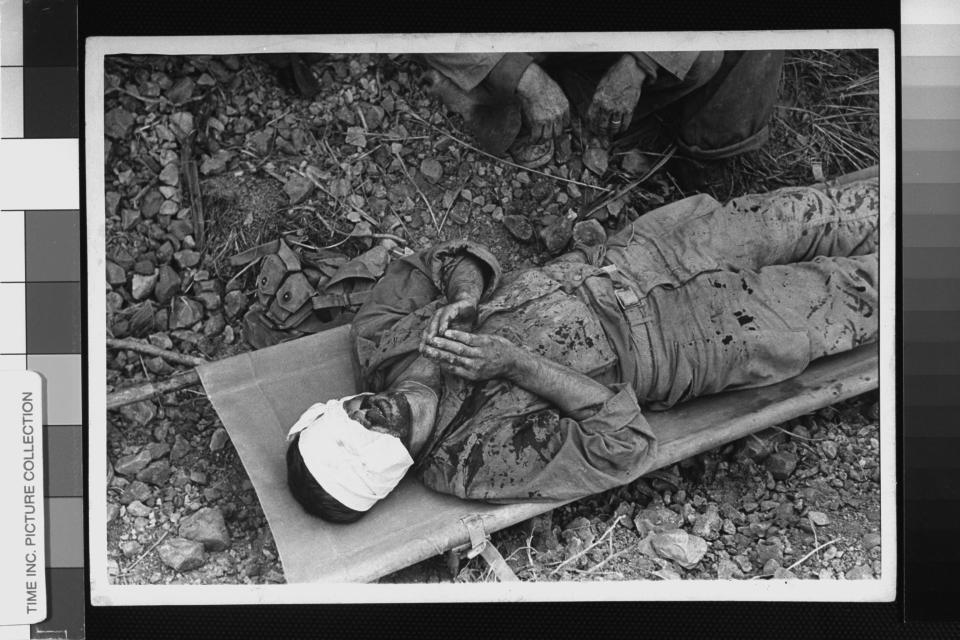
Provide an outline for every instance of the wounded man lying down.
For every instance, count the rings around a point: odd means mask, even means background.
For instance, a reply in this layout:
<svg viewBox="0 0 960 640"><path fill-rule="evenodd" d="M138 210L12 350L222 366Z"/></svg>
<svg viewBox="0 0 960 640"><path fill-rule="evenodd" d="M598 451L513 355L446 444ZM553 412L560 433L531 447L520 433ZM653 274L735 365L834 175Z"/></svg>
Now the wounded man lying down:
<svg viewBox="0 0 960 640"><path fill-rule="evenodd" d="M289 487L306 511L331 521L353 522L391 491L411 468L433 490L466 498L500 502L579 498L630 482L652 469L658 438L644 417L644 410L661 410L703 394L773 384L799 374L815 359L876 340L878 333L878 185L876 179L825 190L791 188L738 198L724 205L702 194L651 211L607 240L605 246L574 250L548 265L505 275L489 251L467 240L449 241L394 262L353 321L352 337L364 394L312 406L290 430L287 461Z"/></svg>

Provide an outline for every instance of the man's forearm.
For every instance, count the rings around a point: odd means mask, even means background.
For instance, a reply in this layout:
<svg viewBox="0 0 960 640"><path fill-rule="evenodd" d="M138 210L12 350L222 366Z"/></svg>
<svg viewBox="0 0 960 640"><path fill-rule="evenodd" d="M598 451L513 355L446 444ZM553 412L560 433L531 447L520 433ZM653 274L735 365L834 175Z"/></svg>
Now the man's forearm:
<svg viewBox="0 0 960 640"><path fill-rule="evenodd" d="M463 256L453 268L446 280L446 287L444 293L449 301L459 301L466 300L478 303L483 293L484 281L482 268L478 262L470 256Z"/></svg>
<svg viewBox="0 0 960 640"><path fill-rule="evenodd" d="M513 367L506 377L515 384L545 399L565 413L572 413L604 402L616 394L611 389L587 376L568 367L518 347L518 353Z"/></svg>

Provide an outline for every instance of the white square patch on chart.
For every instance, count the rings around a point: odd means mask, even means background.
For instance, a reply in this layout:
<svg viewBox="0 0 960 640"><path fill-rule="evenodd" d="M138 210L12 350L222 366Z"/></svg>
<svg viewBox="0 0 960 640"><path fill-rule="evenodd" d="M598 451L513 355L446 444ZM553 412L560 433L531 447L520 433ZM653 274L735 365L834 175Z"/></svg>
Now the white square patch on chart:
<svg viewBox="0 0 960 640"><path fill-rule="evenodd" d="M7 370L25 370L27 367L27 358L25 354L0 354L0 371Z"/></svg>
<svg viewBox="0 0 960 640"><path fill-rule="evenodd" d="M18 66L23 64L23 40L22 36L23 22L23 3L19 0L1 0L0 5L0 64L7 66Z"/></svg>
<svg viewBox="0 0 960 640"><path fill-rule="evenodd" d="M3 67L0 71L0 138L18 138L23 137L23 113L24 109L23 98L23 67Z"/></svg>
<svg viewBox="0 0 960 640"><path fill-rule="evenodd" d="M21 283L0 283L0 309L6 310L0 316L0 354L21 354L26 353L25 310L25 285Z"/></svg>
<svg viewBox="0 0 960 640"><path fill-rule="evenodd" d="M25 282L25 236L24 211L0 211L0 282Z"/></svg>

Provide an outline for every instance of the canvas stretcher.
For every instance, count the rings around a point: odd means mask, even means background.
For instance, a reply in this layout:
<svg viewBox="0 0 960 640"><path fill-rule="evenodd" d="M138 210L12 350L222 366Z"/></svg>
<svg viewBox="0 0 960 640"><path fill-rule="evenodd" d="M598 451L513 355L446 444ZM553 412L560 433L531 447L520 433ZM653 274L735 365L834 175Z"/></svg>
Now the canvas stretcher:
<svg viewBox="0 0 960 640"><path fill-rule="evenodd" d="M400 486L356 524L333 525L306 513L286 488L285 439L287 430L310 404L355 393L348 327L344 326L197 367L206 392L220 417L253 484L272 531L288 582L369 582L469 542L479 522L485 535L558 507L565 502L536 502L501 505L465 500L431 491L409 475ZM876 388L879 382L878 347L874 344L818 361L797 377L775 385L714 395L679 405L666 412L650 412L646 417L661 441L655 468L660 468L782 422Z"/></svg>

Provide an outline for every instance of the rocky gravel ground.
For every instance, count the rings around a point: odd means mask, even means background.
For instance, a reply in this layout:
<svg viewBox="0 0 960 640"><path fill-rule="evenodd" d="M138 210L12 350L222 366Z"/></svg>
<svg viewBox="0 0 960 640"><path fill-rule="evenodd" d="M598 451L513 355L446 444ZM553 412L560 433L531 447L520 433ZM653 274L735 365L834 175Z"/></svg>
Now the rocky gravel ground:
<svg viewBox="0 0 960 640"><path fill-rule="evenodd" d="M664 145L584 155L576 133L561 139L554 161L540 170L526 170L477 152L459 120L422 92L415 63L398 56L334 55L310 60L322 90L315 99L300 98L265 59L254 56L112 56L106 62L105 127L107 337L139 340L166 353L112 347L108 354L108 392L156 381L190 368L168 354L218 359L249 349L243 317L257 299L258 261L240 263L230 258L280 237L297 252L314 252L337 265L379 246L395 257L442 239L468 237L488 244L507 269L544 262L567 245L575 212L594 207L597 198L634 181L660 159ZM710 578L871 578L879 576L879 440L876 394L867 394L729 445L610 492L582 500L493 536L519 577L531 580L576 580ZM255 492L217 416L198 386L108 412L108 554L111 579L120 584L283 583L283 569ZM830 177L876 162L876 104L869 91L877 63L861 53L798 52L789 57L769 148L730 161L709 189L717 198L813 181L822 170ZM686 196L666 170L595 213L605 228L617 229L656 206ZM453 566L440 556L390 576L383 581L476 581L493 579L479 559ZM835 127L838 110L850 131L867 141L860 154L838 154L826 122Z"/></svg>

